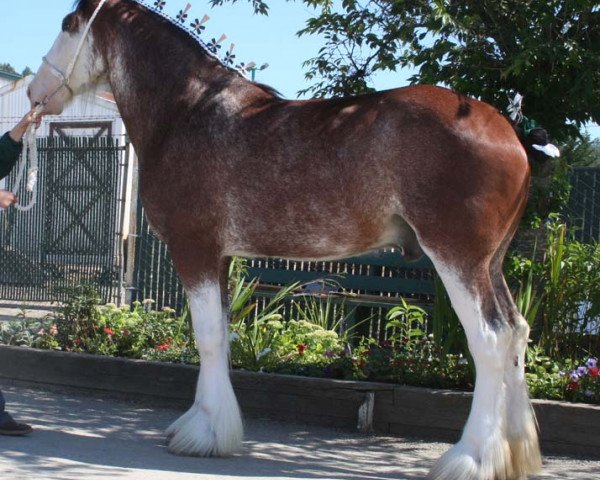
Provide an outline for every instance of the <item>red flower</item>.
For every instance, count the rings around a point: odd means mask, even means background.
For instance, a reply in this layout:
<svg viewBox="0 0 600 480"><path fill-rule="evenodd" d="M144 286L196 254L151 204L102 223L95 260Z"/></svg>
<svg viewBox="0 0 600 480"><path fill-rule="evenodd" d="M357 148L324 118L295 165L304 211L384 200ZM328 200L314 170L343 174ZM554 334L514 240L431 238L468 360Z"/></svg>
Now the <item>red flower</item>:
<svg viewBox="0 0 600 480"><path fill-rule="evenodd" d="M103 329L106 334L110 336L114 335L114 333L110 328L106 327L103 328Z"/></svg>
<svg viewBox="0 0 600 480"><path fill-rule="evenodd" d="M169 349L170 347L171 346L167 343L163 343L163 344L158 345L154 348L159 351L163 351L163 352Z"/></svg>
<svg viewBox="0 0 600 480"><path fill-rule="evenodd" d="M307 348L308 348L308 345L306 344L301 344L297 345L298 354L302 356Z"/></svg>
<svg viewBox="0 0 600 480"><path fill-rule="evenodd" d="M577 390L579 388L579 384L576 382L572 381L567 385L567 389L573 391L573 390Z"/></svg>
<svg viewBox="0 0 600 480"><path fill-rule="evenodd" d="M78 346L79 346L83 343L81 339L80 338L76 338L74 341L74 344Z"/></svg>
<svg viewBox="0 0 600 480"><path fill-rule="evenodd" d="M590 376L594 378L598 377L599 373L599 368L597 367L593 367L595 368L589 368L588 372Z"/></svg>
<svg viewBox="0 0 600 480"><path fill-rule="evenodd" d="M363 358L362 358L358 361L357 366L362 369L363 368L366 366L366 360Z"/></svg>

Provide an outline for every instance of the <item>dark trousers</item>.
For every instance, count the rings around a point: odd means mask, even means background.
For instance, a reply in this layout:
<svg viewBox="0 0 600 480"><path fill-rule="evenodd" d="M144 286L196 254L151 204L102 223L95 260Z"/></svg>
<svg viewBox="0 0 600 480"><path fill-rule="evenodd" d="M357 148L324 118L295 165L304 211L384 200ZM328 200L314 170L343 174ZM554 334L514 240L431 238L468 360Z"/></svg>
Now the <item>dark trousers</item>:
<svg viewBox="0 0 600 480"><path fill-rule="evenodd" d="M0 427L4 425L6 423L12 420L12 418L5 410L5 400L3 396L1 389L0 391Z"/></svg>

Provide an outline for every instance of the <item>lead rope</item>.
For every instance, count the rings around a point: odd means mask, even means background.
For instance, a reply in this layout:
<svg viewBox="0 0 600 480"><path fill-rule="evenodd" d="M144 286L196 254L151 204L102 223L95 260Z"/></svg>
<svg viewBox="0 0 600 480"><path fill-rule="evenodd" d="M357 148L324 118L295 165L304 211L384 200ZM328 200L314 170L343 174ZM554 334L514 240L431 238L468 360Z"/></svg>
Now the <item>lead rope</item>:
<svg viewBox="0 0 600 480"><path fill-rule="evenodd" d="M27 163L29 157L30 168L28 169L26 191L32 194L28 204L24 206L18 203L14 204L15 209L20 212L26 212L32 209L36 203L37 197L38 162L37 141L37 125L30 124L24 136L21 158L16 179L11 192L16 196L20 187L24 174Z"/></svg>
<svg viewBox="0 0 600 480"><path fill-rule="evenodd" d="M37 125L30 124L24 136L21 160L18 171L17 177L13 186L12 193L16 196L23 179L28 157L30 165L28 172L26 189L31 195L30 201L27 205L23 206L18 203L14 205L15 209L20 212L26 212L30 210L35 206L37 199L37 184L39 168L38 163L37 138ZM36 108L35 115L40 114L48 100L56 94L63 87L67 87L70 91L69 82L79 56L91 27L100 10L107 0L101 0L88 22L84 30L72 60L69 64L63 78L63 84L54 92L40 105Z"/></svg>

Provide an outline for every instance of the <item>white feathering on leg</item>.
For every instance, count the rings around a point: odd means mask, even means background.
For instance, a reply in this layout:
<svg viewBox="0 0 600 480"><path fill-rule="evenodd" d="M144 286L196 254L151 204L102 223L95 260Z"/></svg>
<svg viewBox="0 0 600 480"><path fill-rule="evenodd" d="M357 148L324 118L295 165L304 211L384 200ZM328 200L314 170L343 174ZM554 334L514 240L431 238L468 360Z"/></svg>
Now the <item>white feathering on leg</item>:
<svg viewBox="0 0 600 480"><path fill-rule="evenodd" d="M238 452L242 445L243 429L239 407L230 381L228 367L228 340L226 319L222 311L219 286L213 282L205 282L189 294L195 335L201 358L201 363L195 402L193 406L167 429L166 433L169 438L168 448L170 452L180 455L209 456L228 456Z"/></svg>

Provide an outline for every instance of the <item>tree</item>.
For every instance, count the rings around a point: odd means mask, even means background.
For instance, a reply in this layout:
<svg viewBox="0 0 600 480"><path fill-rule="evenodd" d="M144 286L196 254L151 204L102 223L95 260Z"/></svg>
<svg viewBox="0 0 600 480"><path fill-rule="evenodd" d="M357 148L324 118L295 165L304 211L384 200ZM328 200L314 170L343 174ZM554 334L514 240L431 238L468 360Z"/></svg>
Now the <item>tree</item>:
<svg viewBox="0 0 600 480"><path fill-rule="evenodd" d="M17 75L19 75L19 74L13 66L9 63L0 63L0 71L2 71L10 73ZM25 77L25 76L33 74L33 71L27 66L20 75L22 76Z"/></svg>
<svg viewBox="0 0 600 480"><path fill-rule="evenodd" d="M504 110L509 93L519 92L525 96L524 113L546 127L554 137L564 138L578 133L580 127L588 121L600 122L600 9L596 0L545 0L533 1L511 0L364 0L302 0L305 4L317 8L317 14L308 20L300 35L321 34L326 41L316 57L305 61L307 79L315 81L306 91L318 96L338 96L369 91L369 77L378 70L394 70L407 66L419 69L410 82L443 84L488 102ZM252 3L256 13L268 14L268 4L263 0L245 0ZM210 0L214 6L238 0Z"/></svg>
<svg viewBox="0 0 600 480"><path fill-rule="evenodd" d="M16 75L18 74L17 72L11 64L7 63L0 63L0 71L5 71L3 72L11 73Z"/></svg>

